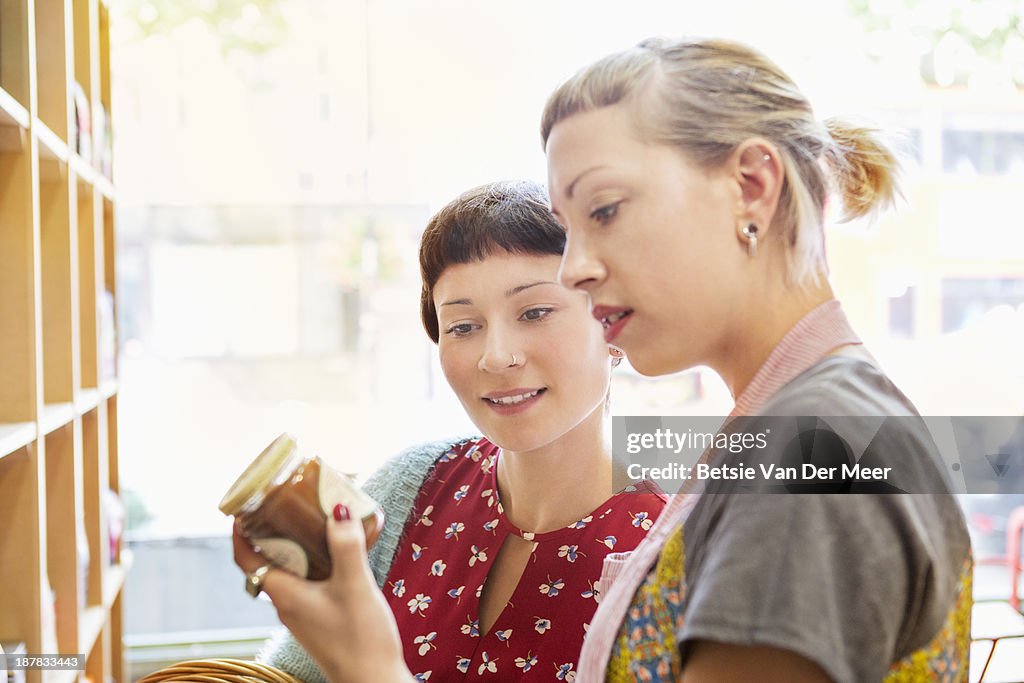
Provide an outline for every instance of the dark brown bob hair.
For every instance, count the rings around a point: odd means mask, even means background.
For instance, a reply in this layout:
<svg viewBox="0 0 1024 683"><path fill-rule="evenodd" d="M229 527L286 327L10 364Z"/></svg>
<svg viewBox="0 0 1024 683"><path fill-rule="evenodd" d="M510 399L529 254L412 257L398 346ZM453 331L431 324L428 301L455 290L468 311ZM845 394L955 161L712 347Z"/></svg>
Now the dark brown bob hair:
<svg viewBox="0 0 1024 683"><path fill-rule="evenodd" d="M422 235L419 254L422 281L421 300L421 318L426 332L436 344L439 339L439 326L433 298L433 289L444 270L450 266L478 261L496 253L539 255L561 255L565 247L566 233L553 217L545 188L539 184L526 181L502 181L479 186L464 193L444 207L430 220Z"/></svg>

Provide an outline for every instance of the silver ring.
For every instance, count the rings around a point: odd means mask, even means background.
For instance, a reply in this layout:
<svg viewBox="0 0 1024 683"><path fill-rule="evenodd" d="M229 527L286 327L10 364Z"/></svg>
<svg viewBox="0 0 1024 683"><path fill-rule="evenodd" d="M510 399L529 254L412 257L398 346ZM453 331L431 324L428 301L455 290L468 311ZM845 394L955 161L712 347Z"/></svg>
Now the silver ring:
<svg viewBox="0 0 1024 683"><path fill-rule="evenodd" d="M247 574L245 578L245 590L251 597L256 598L262 592L266 574L271 569L270 565L262 565L252 572Z"/></svg>
<svg viewBox="0 0 1024 683"><path fill-rule="evenodd" d="M510 367L515 366L517 365L517 361L516 354L512 354L512 361L510 365Z"/></svg>

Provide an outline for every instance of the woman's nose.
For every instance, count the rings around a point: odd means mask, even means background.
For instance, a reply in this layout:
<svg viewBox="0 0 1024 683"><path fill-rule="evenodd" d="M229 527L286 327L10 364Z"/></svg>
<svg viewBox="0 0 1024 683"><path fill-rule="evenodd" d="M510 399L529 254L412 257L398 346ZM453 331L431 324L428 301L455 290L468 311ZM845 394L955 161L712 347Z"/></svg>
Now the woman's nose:
<svg viewBox="0 0 1024 683"><path fill-rule="evenodd" d="M582 240L569 235L564 249L559 271L559 280L565 287L589 291L604 278L605 272L601 262L590 254Z"/></svg>
<svg viewBox="0 0 1024 683"><path fill-rule="evenodd" d="M482 354L478 363L478 368L482 371L492 373L503 372L523 365L525 361L525 356L522 351L511 351L513 345L507 343L495 344L489 343Z"/></svg>

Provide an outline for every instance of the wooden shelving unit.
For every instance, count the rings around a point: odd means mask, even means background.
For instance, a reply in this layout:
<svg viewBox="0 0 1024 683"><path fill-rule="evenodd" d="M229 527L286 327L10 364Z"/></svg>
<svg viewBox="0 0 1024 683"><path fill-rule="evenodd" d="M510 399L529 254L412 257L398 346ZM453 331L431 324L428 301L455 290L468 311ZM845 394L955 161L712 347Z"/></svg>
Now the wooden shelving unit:
<svg viewBox="0 0 1024 683"><path fill-rule="evenodd" d="M27 671L27 683L72 683L84 676L96 683L124 680L120 596L130 562L110 540L106 490L118 491L117 382L113 369L110 301L115 295L114 193L105 126L110 110L109 8L106 0L4 0L0 5L0 514L0 641L24 642L29 653L85 654L84 673ZM85 112L91 121L91 135L80 135L79 116Z"/></svg>

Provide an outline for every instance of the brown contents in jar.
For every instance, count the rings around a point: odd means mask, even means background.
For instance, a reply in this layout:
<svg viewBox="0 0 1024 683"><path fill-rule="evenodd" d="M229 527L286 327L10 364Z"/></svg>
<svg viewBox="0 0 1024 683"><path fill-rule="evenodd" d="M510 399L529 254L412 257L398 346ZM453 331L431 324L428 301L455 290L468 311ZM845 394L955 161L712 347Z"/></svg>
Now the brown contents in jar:
<svg viewBox="0 0 1024 683"><path fill-rule="evenodd" d="M323 580L331 575L331 563L326 541L326 516L319 500L319 482L321 471L319 460L313 458L300 465L287 481L270 489L259 507L255 510L237 515L244 535L250 539L285 538L299 543L309 561L307 578L314 580ZM362 520L368 547L375 542L382 526L382 515L379 511Z"/></svg>

